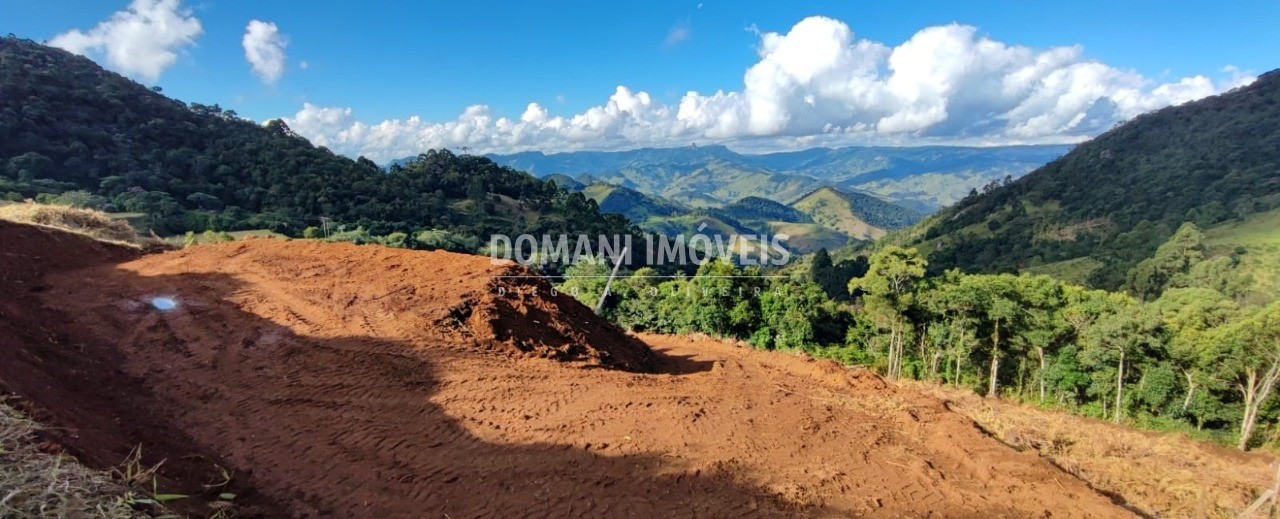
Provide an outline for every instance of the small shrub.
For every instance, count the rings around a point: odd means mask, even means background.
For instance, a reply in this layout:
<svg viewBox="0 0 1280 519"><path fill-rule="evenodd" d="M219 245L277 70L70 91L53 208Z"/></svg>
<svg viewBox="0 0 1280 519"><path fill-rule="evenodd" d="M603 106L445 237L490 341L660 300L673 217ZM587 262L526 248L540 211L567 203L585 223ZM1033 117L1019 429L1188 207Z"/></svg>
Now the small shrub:
<svg viewBox="0 0 1280 519"><path fill-rule="evenodd" d="M381 241L385 246L400 248L407 248L409 238L408 234L401 232L392 232L384 237Z"/></svg>
<svg viewBox="0 0 1280 519"><path fill-rule="evenodd" d="M198 242L204 244L222 243L235 241L235 237L224 231L207 230L201 234Z"/></svg>

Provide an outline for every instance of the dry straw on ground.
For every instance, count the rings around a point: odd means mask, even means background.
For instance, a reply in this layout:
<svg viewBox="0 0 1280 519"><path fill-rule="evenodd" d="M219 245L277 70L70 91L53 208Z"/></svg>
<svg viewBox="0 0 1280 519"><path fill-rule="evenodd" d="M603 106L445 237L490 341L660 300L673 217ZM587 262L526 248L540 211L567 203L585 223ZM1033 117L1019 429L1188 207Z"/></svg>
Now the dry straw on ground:
<svg viewBox="0 0 1280 519"><path fill-rule="evenodd" d="M60 454L52 454L40 451L35 434L40 427L0 400L0 517L43 518L134 518L147 517L125 504L126 489L114 481L109 474L88 469L73 459Z"/></svg>
<svg viewBox="0 0 1280 519"><path fill-rule="evenodd" d="M945 401L950 408L967 416L998 439L1015 448L1037 452L1066 471L1082 479L1098 490L1116 497L1132 509L1152 517L1171 518L1235 518L1275 482L1277 459L1264 453L1244 453L1172 433L1159 433L1123 427L1097 420L1011 402L984 398L969 392L904 380L902 385L933 394Z"/></svg>
<svg viewBox="0 0 1280 519"><path fill-rule="evenodd" d="M89 236L107 242L137 246L142 242L134 229L125 220L115 219L100 211L55 205L47 205L28 202L0 206L0 219L57 228Z"/></svg>

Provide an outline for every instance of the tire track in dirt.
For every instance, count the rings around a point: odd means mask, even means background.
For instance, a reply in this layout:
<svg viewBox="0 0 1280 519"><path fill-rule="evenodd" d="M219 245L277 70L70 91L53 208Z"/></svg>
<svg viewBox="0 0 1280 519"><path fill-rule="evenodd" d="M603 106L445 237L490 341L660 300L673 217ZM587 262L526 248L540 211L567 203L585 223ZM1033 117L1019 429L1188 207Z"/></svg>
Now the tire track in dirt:
<svg viewBox="0 0 1280 519"><path fill-rule="evenodd" d="M617 335L575 302L538 299L534 285L513 285L506 301L494 299L491 275L509 267L489 265L488 258L306 242L255 240L149 256L118 264L86 265L41 274L49 288L32 296L48 313L67 320L58 330L93 358L107 359L151 388L129 403L151 411L134 417L190 436L190 447L237 470L262 504L261 515L315 517L510 517L514 516L759 517L1126 517L1128 513L1032 454L1020 454L994 441L934 399L888 386L873 375L787 355L738 348L718 341L644 336L661 354L631 350L639 341ZM162 313L141 302L161 292L179 298L179 309ZM647 358L654 374L607 368L610 360L635 365ZM72 440L82 452L111 447L82 436ZM22 343L56 374L56 356ZM31 402L57 410L68 403L30 393ZM463 307L485 318L447 320Z"/></svg>

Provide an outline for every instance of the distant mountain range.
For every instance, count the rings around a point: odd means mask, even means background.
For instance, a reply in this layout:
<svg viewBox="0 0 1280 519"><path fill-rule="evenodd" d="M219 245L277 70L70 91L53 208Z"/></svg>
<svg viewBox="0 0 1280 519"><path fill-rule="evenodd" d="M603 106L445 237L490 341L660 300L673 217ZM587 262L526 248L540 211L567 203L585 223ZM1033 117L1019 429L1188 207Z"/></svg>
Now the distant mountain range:
<svg viewBox="0 0 1280 519"><path fill-rule="evenodd" d="M652 232L680 233L713 218L708 228L754 230L798 236L794 249L807 252L824 247L839 246L851 239L870 240L918 221L921 217L960 200L976 190L1017 178L1071 151L1070 145L1044 145L985 147L930 146L924 147L873 147L815 148L801 151L760 154L739 154L722 145L673 148L647 148L624 151L587 151L548 154L540 152L486 155L495 162L555 182L558 187L582 192L597 202L603 212L617 212ZM777 204L769 218L738 214L746 206L763 210L763 200Z"/></svg>
<svg viewBox="0 0 1280 519"><path fill-rule="evenodd" d="M787 246L797 253L810 253L822 248L833 250L849 245L852 240L865 241L882 237L889 231L906 227L918 222L924 215L867 194L855 192L844 192L828 187L820 188L802 196L789 205L761 197L749 196L722 207L694 207L645 194L631 188L602 183L587 184L561 175L552 175L544 178L562 188L580 192L596 202L601 212L620 214L647 231L671 235L696 233L727 236L733 234L772 235L788 235Z"/></svg>
<svg viewBox="0 0 1280 519"><path fill-rule="evenodd" d="M496 162L543 177L554 176L561 181L570 179L583 184L607 183L694 207L721 207L751 195L789 204L821 187L833 187L845 192L863 191L926 214L960 200L972 190L1006 177L1016 178L1070 151L1070 145L1042 145L1032 146L978 147L873 147L817 148L801 151L754 155L737 153L723 146L708 146L604 152L592 151L549 154L534 152L487 156Z"/></svg>
<svg viewBox="0 0 1280 519"><path fill-rule="evenodd" d="M580 191L598 203L602 211L622 214L646 230L670 234L694 232L699 226L711 232L747 232L792 235L790 246L798 252L812 252L820 248L838 248L854 240L872 240L913 223L942 206L960 200L974 190L1020 176L1070 151L1070 145L991 147L875 147L817 148L801 151L754 155L737 153L723 146L646 149L611 152L590 151L549 154L534 152L486 156L497 163L528 172L569 190Z"/></svg>

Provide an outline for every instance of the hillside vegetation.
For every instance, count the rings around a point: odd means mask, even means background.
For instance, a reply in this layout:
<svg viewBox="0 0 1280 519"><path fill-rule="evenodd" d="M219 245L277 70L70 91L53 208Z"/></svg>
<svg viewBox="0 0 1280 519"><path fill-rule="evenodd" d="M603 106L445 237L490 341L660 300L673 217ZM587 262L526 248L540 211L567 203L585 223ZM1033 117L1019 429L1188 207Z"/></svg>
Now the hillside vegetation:
<svg viewBox="0 0 1280 519"><path fill-rule="evenodd" d="M1280 207L1280 71L1260 76L1254 84L1227 93L1143 115L1080 146L1064 156L1016 181L991 185L943 211L897 241L928 250L930 263L937 272L954 267L973 272L1008 272L1087 257L1099 264L1086 279L1092 286L1113 289L1123 286L1131 269L1154 252L1185 221L1206 228Z"/></svg>
<svg viewBox="0 0 1280 519"><path fill-rule="evenodd" d="M1247 302L1259 304L1280 298L1280 209L1252 215L1241 221L1233 221L1206 230L1204 234L1205 255L1209 266L1214 266L1218 276L1224 276L1224 280L1238 285L1238 296Z"/></svg>
<svg viewBox="0 0 1280 519"><path fill-rule="evenodd" d="M636 232L623 217L601 214L595 202L484 158L431 150L386 171L366 159L350 160L297 136L280 120L260 126L216 105L184 104L100 67L84 57L8 36L0 40L0 156L0 198L16 201L29 198L46 201L56 198L81 207L141 213L144 225L161 234L264 229L300 237L308 227L382 235L404 233L413 245L421 232L452 235L450 248L473 250L492 233L557 232L620 234Z"/></svg>
<svg viewBox="0 0 1280 519"><path fill-rule="evenodd" d="M797 349L849 363L873 366L889 378L922 380L1142 428L1172 431L1243 450L1280 447L1280 410L1275 397L1280 381L1280 290L1280 208L1275 208L1279 185L1276 96L1280 95L1280 74L1270 73L1254 85L1215 98L1149 114L1081 146L1071 154L1024 179L994 182L959 205L870 247L868 253L838 262L825 253L779 277L719 262L705 264L689 279L657 280L640 270L618 284L616 299L606 300L606 315L635 330L681 333L697 332L748 341L761 348ZM1236 486L1231 504L1203 508L1212 514L1231 515L1250 499ZM1097 456L1097 450L1047 447L1076 460ZM1184 503L1191 490L1168 488L1165 493ZM763 291L755 300L721 295ZM820 223L834 213L813 216ZM841 288L853 304L841 302ZM1178 482L1195 476L1178 473Z"/></svg>
<svg viewBox="0 0 1280 519"><path fill-rule="evenodd" d="M804 197L793 204L795 208L809 215L815 222L861 240L873 240L882 237L886 234L886 230L872 225L860 218L853 212L850 202L833 189L823 188Z"/></svg>
<svg viewBox="0 0 1280 519"><path fill-rule="evenodd" d="M756 196L749 196L736 201L720 209L724 214L745 222L780 221L799 223L809 223L813 221L811 216L790 206L768 199Z"/></svg>
<svg viewBox="0 0 1280 519"><path fill-rule="evenodd" d="M823 249L834 250L847 246L851 239L868 240L884 235L882 230L865 224L853 213L852 204L846 196L833 190L830 199L834 210L826 210L825 206L811 203L804 206L823 218L815 223L814 217L799 209L766 198L749 196L722 207L705 207L693 208L628 188L605 183L583 185L560 174L547 177L558 185L568 185L597 203L601 212L622 215L646 232L670 236L703 234L727 239L732 235L774 236L787 235L783 245L796 254L809 254ZM871 200L865 206L889 215L910 215L909 211L865 195L855 194Z"/></svg>
<svg viewBox="0 0 1280 519"><path fill-rule="evenodd" d="M686 207L662 199L649 196L632 189L605 184L595 184L590 186L585 186L581 188L582 193L590 199L595 201L602 213L614 213L623 215L632 222L644 222L652 217L666 217L689 211Z"/></svg>

